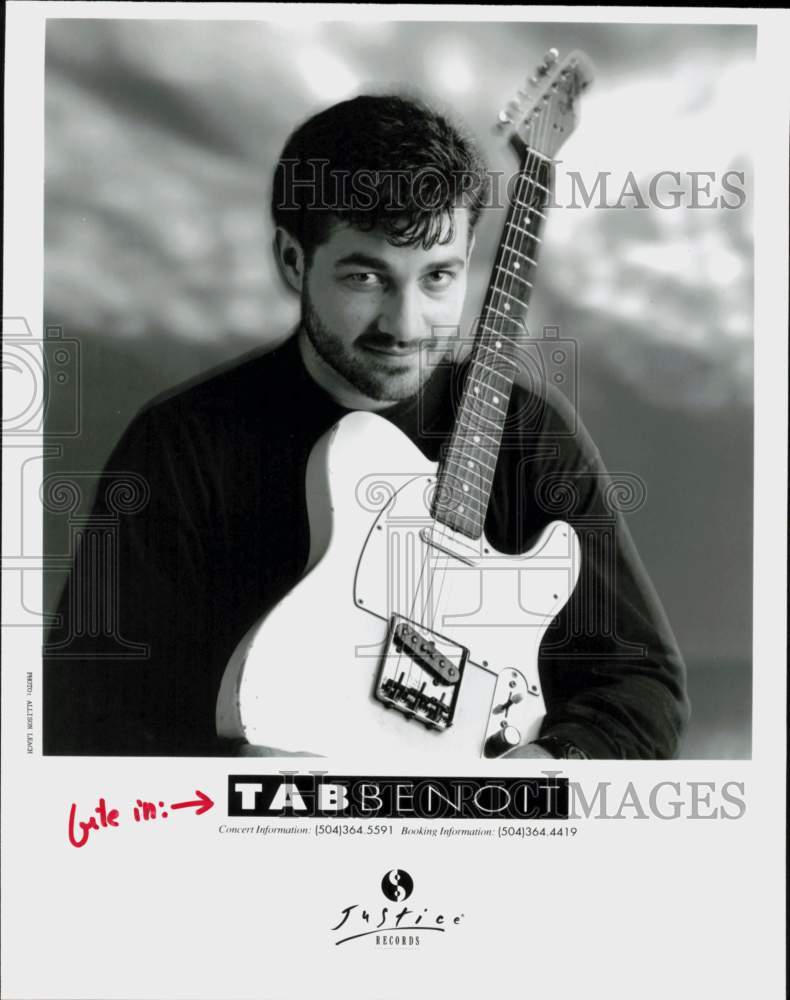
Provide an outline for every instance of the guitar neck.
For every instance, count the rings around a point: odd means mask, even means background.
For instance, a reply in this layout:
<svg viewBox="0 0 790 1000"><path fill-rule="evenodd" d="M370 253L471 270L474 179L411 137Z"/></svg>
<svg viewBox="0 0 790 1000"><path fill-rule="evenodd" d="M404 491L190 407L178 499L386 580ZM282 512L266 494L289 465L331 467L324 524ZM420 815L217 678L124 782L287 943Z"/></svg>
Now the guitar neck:
<svg viewBox="0 0 790 1000"><path fill-rule="evenodd" d="M519 366L519 353L526 334L526 318L534 282L542 232L553 184L553 161L527 147L514 189L510 208L504 225L475 339L465 383L450 442L440 465L432 515L439 522L472 539L480 538L482 532L513 385Z"/></svg>

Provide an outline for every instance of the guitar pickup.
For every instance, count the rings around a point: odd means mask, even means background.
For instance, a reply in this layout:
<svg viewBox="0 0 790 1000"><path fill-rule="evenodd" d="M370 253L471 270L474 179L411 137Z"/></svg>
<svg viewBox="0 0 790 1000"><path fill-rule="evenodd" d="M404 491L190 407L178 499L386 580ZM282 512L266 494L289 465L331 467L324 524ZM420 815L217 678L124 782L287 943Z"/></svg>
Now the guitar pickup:
<svg viewBox="0 0 790 1000"><path fill-rule="evenodd" d="M422 722L428 727L443 730L452 725L453 718L468 650L423 627L416 626L410 621L397 615L393 615L375 691L376 697L390 708L396 708L408 717Z"/></svg>
<svg viewBox="0 0 790 1000"><path fill-rule="evenodd" d="M459 684L461 674L460 669L449 659L439 651L433 641L428 640L406 622L402 622L395 630L393 636L393 643L396 649L405 651L414 661L427 669L446 684L451 685Z"/></svg>

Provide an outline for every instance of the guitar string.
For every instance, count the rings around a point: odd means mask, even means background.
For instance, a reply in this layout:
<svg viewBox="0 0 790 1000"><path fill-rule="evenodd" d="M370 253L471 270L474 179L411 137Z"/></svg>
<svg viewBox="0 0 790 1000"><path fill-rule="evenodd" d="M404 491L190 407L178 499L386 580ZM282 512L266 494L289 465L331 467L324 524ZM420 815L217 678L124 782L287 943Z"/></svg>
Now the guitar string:
<svg viewBox="0 0 790 1000"><path fill-rule="evenodd" d="M430 561L430 553L426 552L409 617L414 620L414 606L418 598L426 576L430 579L420 613L420 624L434 630L449 565L449 557L442 555L437 559L442 565L441 572L437 569L428 574L424 573ZM515 195L517 202L525 207L527 215L532 208L531 199L526 202L520 200L526 186L532 185L534 195L535 183L533 176L536 162L539 167L539 157L534 155L532 148L528 147ZM506 262L506 254L511 256L515 247L506 231L502 244L502 251L499 256L500 261ZM469 410L473 416L480 417L481 411L475 411L474 396L469 392L468 399L472 404ZM484 388L496 391L495 387L487 382L484 375L479 382ZM438 536L447 541L446 527L439 522L441 529ZM437 595L433 583L439 577L439 590ZM411 682L412 665L410 661L407 682ZM490 347L481 339L480 347L491 351ZM494 293L504 291L495 282ZM510 280L513 276L506 266L505 271ZM429 622L424 621L430 605ZM543 108L538 116L543 124ZM508 287L513 291L513 281L509 280ZM511 214L518 216L517 210ZM500 372L494 372L504 378ZM480 406L486 405L480 400ZM401 657L397 660L399 667Z"/></svg>
<svg viewBox="0 0 790 1000"><path fill-rule="evenodd" d="M438 558L442 565L441 572L436 571L425 574L425 570L430 561L431 553L427 548L420 577L420 586L425 575L429 580L425 602L422 607L420 615L420 624L425 627L425 618L426 610L430 603L430 622L427 626L431 632L435 631L436 625L436 616L440 613L442 597L444 592L447 579L450 557L442 555ZM514 197L518 205L524 205L527 217L532 208L532 201L529 195L525 203L520 201L520 196L527 184L531 184L533 190L529 193L534 196L536 188L536 183L533 177L536 162L539 169L540 163L539 157L535 156L532 147L528 147ZM498 259L504 262L506 253L512 257L512 251L516 248L509 244L509 236L506 232L502 244L502 252L498 255ZM439 534L441 540L448 541L447 526L440 522L441 528ZM437 576L439 577L439 590L434 599L433 588L434 582ZM492 396L496 391L494 387L488 385L483 374L480 384L487 388L492 388ZM475 413L474 406L474 395L470 393L469 396L472 401L471 411L473 416L481 416ZM408 682L411 687L412 661L408 668ZM500 428L499 441L496 448L501 447L501 432L504 428ZM518 211L515 205L511 215L518 216ZM494 289L494 294L500 291L495 280ZM510 268L505 267L506 274L511 278ZM543 108L542 108L539 117L543 125ZM481 338L479 347L485 347L483 338ZM536 259L538 254L530 248ZM484 514L481 510L479 513L482 517L484 523ZM509 288L513 289L513 283L511 279ZM550 178L546 187L550 190ZM482 481L482 474L478 472L478 476ZM436 529L432 525L431 534ZM411 618L413 618L413 606L412 604ZM481 468L479 461L477 469ZM415 603L417 596L419 590L415 596ZM526 303L525 313L528 308ZM512 383L509 390L512 391ZM483 406L483 400L479 401ZM505 226L506 230L511 227ZM493 482L493 471L491 478ZM541 134L540 138L545 138ZM481 538L483 534L481 529Z"/></svg>
<svg viewBox="0 0 790 1000"><path fill-rule="evenodd" d="M428 581L421 607L419 624L435 632L436 618L439 612L448 572L450 557L442 554L436 560L441 563L441 570L436 569L426 573L430 566L431 552L426 548L409 615L410 620L414 621L414 609L427 576ZM539 173L540 158L529 145L522 167L514 196L516 204L508 222L513 221L513 215L520 220L517 206L523 206L527 222L529 222L529 213L535 210L533 200L535 193L542 186L533 178L533 173ZM504 265L511 263L515 246L509 242L511 226L505 225L506 231L501 244L501 251L497 259ZM505 266L507 289L500 288L495 278L494 295L503 292L508 296L515 291L514 284L516 277L511 271L509 267ZM545 107L538 112L538 126L536 130L539 137L538 146L544 138L547 124L545 117ZM475 412L474 394L465 391L464 395L470 398L466 401L472 404L468 409L472 416L480 418L482 411ZM477 383L485 389L491 389L494 395L497 391L495 386L486 381L486 377L483 375ZM411 687L412 672L414 661L410 656L407 677L407 687ZM449 540L446 534L447 526L438 521L441 526L439 533L440 540ZM478 351L478 361L480 350L492 351L491 347L481 338ZM396 662L396 679L404 654L400 653ZM501 445L501 433L503 428L499 427L498 432L497 450ZM533 189L527 192L526 201L521 201L521 196L529 186ZM439 591L435 593L434 582L439 576ZM504 379L508 378L494 369L494 373ZM520 295L514 295L515 300L521 302ZM431 533L435 531L435 519L432 524ZM531 252L537 258L536 250L530 247ZM523 247L526 240L522 240L517 243ZM481 407L485 405L482 399L478 401ZM508 398L512 390L512 382L508 392ZM479 479L483 479L482 473L478 472ZM502 334L502 339L511 340ZM424 621L428 613L429 622ZM481 510L480 515L484 516Z"/></svg>
<svg viewBox="0 0 790 1000"><path fill-rule="evenodd" d="M519 204L525 204L520 200L520 196L527 185L532 185L534 195L535 181L532 175L536 161L539 167L539 158L533 154L533 150L528 148L515 194L515 198ZM449 559L446 559L446 563L441 574L439 588L439 592L436 598L436 608L441 602L441 598L445 583ZM499 260L504 260L506 252L512 254L514 247L509 244L507 234L506 235L502 245L503 252L500 256ZM487 389L491 389L493 395L498 391L495 386L486 381L484 374L480 383ZM475 413L474 404L474 396L470 395L472 402L471 412L473 416L482 416L482 409ZM501 434L503 427L497 428L499 440L497 443L498 448L501 444ZM442 533L439 534L442 539L447 540L447 536L443 533L447 526L442 525ZM435 625L435 616L438 611L432 613L431 624L432 629ZM491 349L481 340L480 346L485 348L490 351ZM482 482L484 478L483 474L478 471L478 478ZM485 405L484 401L480 398L478 401L481 408ZM496 293L503 290L496 287L496 282L494 292ZM424 617L425 611L425 606L421 614L421 621ZM477 513L484 518L484 514L481 509ZM510 278L509 268L505 267L506 272ZM509 288L513 289L513 284L511 280ZM496 371L495 374L499 374L503 378L507 378ZM532 209L527 207L526 214ZM478 470L480 469L480 463L478 462ZM490 482L487 487L490 491ZM512 391L512 383L509 390ZM491 478L493 482L493 472ZM433 583L434 576L431 580ZM527 205L531 204L527 201Z"/></svg>

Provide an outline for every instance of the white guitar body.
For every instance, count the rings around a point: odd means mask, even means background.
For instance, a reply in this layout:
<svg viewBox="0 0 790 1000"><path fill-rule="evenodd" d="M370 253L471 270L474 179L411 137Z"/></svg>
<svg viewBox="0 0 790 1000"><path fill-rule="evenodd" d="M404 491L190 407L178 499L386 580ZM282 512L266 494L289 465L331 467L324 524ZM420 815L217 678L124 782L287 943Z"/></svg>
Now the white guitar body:
<svg viewBox="0 0 790 1000"><path fill-rule="evenodd" d="M357 411L344 417L316 445L308 462L307 492L311 545L307 571L300 583L245 636L228 664L217 699L218 735L285 752L304 752L322 756L367 750L396 757L454 754L494 757L537 736L545 711L538 672L538 650L545 631L571 595L579 575L579 544L573 529L561 522L550 523L530 552L513 557L497 553L483 538L473 541L433 520L429 509L437 471L405 435L384 418Z"/></svg>

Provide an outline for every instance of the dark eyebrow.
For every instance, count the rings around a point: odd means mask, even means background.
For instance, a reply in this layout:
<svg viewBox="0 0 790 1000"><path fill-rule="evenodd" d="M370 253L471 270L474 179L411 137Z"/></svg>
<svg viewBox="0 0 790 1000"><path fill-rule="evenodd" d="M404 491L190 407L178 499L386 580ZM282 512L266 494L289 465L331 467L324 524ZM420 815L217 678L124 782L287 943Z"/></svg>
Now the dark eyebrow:
<svg viewBox="0 0 790 1000"><path fill-rule="evenodd" d="M351 265L371 268L379 270L389 270L388 264L384 260L363 253L355 252L338 259L335 263L335 267Z"/></svg>
<svg viewBox="0 0 790 1000"><path fill-rule="evenodd" d="M454 257L436 261L427 266L424 270L425 273L441 270L446 270L455 267L463 267L466 262L463 257Z"/></svg>
<svg viewBox="0 0 790 1000"><path fill-rule="evenodd" d="M354 252L338 259L335 263L334 267L351 266L360 266L382 271L389 271L389 266L385 260L359 252ZM424 273L464 266L466 262L462 257L454 257L429 263L424 269Z"/></svg>

